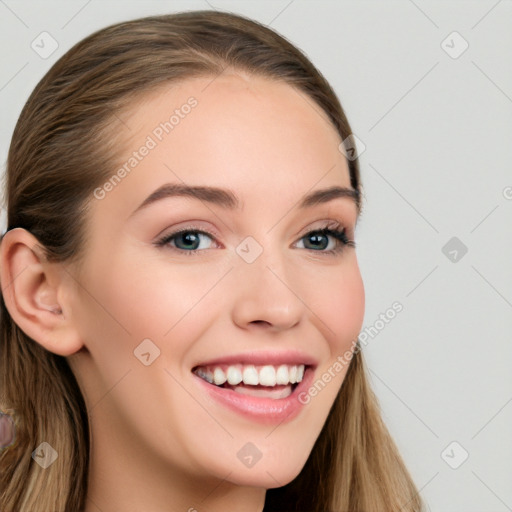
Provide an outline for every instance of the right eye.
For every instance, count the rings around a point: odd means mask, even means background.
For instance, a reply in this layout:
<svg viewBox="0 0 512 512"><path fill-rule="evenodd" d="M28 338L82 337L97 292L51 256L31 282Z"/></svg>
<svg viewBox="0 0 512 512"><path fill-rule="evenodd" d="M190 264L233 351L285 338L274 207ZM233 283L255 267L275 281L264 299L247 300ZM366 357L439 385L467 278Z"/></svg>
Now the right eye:
<svg viewBox="0 0 512 512"><path fill-rule="evenodd" d="M187 228L165 235L156 242L156 245L160 247L167 246L172 250L176 250L190 255L198 251L201 239L206 238L213 239L214 235L204 231L190 228ZM203 251L212 247L203 247Z"/></svg>

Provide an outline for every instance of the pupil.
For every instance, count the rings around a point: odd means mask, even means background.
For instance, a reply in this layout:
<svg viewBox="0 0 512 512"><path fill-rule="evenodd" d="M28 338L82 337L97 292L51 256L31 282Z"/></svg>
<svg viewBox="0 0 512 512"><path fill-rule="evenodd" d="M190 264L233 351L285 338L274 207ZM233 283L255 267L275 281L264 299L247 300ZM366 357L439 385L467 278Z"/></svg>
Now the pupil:
<svg viewBox="0 0 512 512"><path fill-rule="evenodd" d="M194 243L198 241L198 236L190 233L186 233L182 235L182 240L186 241L185 242L185 245L190 244L194 245Z"/></svg>
<svg viewBox="0 0 512 512"><path fill-rule="evenodd" d="M308 238L310 238L310 240L316 240L316 242L313 242L313 245L317 244L316 247L318 247L318 244L319 238L323 237L323 235L312 235ZM321 246L321 242L320 240L320 244Z"/></svg>

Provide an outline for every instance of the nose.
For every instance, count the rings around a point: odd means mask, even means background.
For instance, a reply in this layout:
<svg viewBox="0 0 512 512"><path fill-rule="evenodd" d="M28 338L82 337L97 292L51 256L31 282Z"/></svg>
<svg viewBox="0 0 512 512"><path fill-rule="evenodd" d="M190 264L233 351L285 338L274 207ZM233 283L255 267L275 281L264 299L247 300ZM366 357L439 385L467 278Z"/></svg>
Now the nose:
<svg viewBox="0 0 512 512"><path fill-rule="evenodd" d="M249 263L241 258L237 261L232 277L235 283L235 290L232 297L232 318L234 323L243 329L269 329L275 331L287 330L299 324L304 314L305 305L298 291L298 272L285 262L286 256L278 257L271 257L270 250L264 249L254 262Z"/></svg>

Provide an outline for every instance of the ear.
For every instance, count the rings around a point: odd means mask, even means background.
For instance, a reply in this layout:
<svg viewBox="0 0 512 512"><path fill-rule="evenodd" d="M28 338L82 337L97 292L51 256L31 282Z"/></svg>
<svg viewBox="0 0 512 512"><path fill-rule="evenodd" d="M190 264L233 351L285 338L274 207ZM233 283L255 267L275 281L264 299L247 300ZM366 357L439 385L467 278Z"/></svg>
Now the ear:
<svg viewBox="0 0 512 512"><path fill-rule="evenodd" d="M44 256L41 244L30 232L22 228L15 228L6 232L1 241L0 248L0 282L5 305L12 319L25 334L48 350L59 355L68 356L80 350L83 345L71 315L70 299L72 291L72 278L60 263L49 263Z"/></svg>

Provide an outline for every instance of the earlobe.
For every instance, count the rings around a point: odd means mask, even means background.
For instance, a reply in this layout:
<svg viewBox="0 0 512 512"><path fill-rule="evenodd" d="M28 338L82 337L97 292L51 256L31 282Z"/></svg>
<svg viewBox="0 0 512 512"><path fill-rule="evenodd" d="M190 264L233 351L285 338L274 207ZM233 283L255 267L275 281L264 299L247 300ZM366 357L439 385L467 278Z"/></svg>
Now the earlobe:
<svg viewBox="0 0 512 512"><path fill-rule="evenodd" d="M64 278L65 273L59 271L59 264L47 262L38 240L27 229L15 228L4 235L0 247L0 279L4 301L11 317L25 334L48 350L62 356L68 356L81 349L83 345L70 315L66 314L71 309L64 302L68 296L65 289L69 281Z"/></svg>

